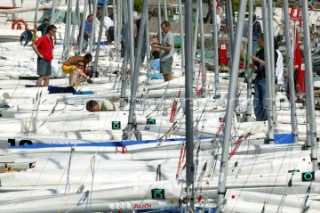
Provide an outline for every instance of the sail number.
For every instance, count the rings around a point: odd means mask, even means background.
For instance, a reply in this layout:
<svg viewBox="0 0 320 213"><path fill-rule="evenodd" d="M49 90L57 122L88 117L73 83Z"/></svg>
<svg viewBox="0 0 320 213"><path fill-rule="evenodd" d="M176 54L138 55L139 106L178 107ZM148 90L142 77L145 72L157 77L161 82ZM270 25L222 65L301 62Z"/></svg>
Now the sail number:
<svg viewBox="0 0 320 213"><path fill-rule="evenodd" d="M16 140L17 139L8 139L9 146L20 146L27 145L31 145L33 144L31 140L27 140L25 139L21 140L17 145Z"/></svg>

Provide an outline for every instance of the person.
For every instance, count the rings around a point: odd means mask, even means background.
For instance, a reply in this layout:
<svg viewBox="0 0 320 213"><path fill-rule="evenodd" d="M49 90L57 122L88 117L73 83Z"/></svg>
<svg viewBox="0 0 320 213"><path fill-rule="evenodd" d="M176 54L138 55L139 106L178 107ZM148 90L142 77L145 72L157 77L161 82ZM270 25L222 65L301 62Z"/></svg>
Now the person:
<svg viewBox="0 0 320 213"><path fill-rule="evenodd" d="M42 36L46 34L47 34L47 28L49 24L49 20L48 18L44 18L42 22L42 24L37 27L37 31L41 31L42 35ZM54 36L54 44L56 44L56 39L57 41L56 37L56 33Z"/></svg>
<svg viewBox="0 0 320 213"><path fill-rule="evenodd" d="M48 18L44 18L42 22L42 24L37 27L37 31L41 31L42 35L42 36L46 34L46 31L49 23L49 19Z"/></svg>
<svg viewBox="0 0 320 213"><path fill-rule="evenodd" d="M103 24L105 28L105 35L109 44L113 42L114 40L114 23L112 19L108 16L105 16L103 20Z"/></svg>
<svg viewBox="0 0 320 213"><path fill-rule="evenodd" d="M143 38L141 49L141 63L143 63L145 57L147 46L146 41L145 39L147 35L146 34L146 28L144 28L143 35L142 35L144 39ZM137 53L138 44L137 39L138 41L139 32L141 28L141 21L142 21L140 17L139 19L137 19L136 23L137 33L135 44L135 50ZM149 23L150 21L153 16L153 15L152 11L149 11L148 14L148 19Z"/></svg>
<svg viewBox="0 0 320 213"><path fill-rule="evenodd" d="M248 36L249 32L249 20L245 20L244 23L243 28L243 32L242 37L248 39L249 35Z"/></svg>
<svg viewBox="0 0 320 213"><path fill-rule="evenodd" d="M276 85L275 90L276 92L279 91L279 90L284 83L283 71L284 71L283 57L282 53L278 50L279 46L279 42L277 42L277 38L275 38L274 44L277 55L276 67L275 71L276 77Z"/></svg>
<svg viewBox="0 0 320 213"><path fill-rule="evenodd" d="M124 53L127 52L130 54L129 41L130 36L129 29L129 22L126 22L123 26L121 30L121 57L124 57ZM136 22L137 18L135 17L132 18L134 19L133 26L133 32L134 40L135 40L137 32Z"/></svg>
<svg viewBox="0 0 320 213"><path fill-rule="evenodd" d="M264 54L264 42L263 33L261 33L258 37L258 43L261 48L256 54L256 56L251 56L253 63L249 65L249 68L253 69L256 73L254 93L254 110L257 122L258 121L263 121L267 120L268 116L267 111L268 106L266 94L266 80ZM275 62L276 60L277 62L278 56L275 51Z"/></svg>
<svg viewBox="0 0 320 213"><path fill-rule="evenodd" d="M108 111L116 111L117 109L112 102L107 99L100 101L91 100L86 103L86 110L90 112Z"/></svg>
<svg viewBox="0 0 320 213"><path fill-rule="evenodd" d="M55 25L49 25L47 29L47 34L46 34L38 39L32 46L34 51L35 51L38 56L37 63L37 75L38 73L39 77L37 80L36 86L39 87L41 86L43 81L44 81L44 86L48 86L49 85L49 81L52 70L51 66L51 62L53 58L53 52L54 44L53 39L57 29Z"/></svg>
<svg viewBox="0 0 320 213"><path fill-rule="evenodd" d="M204 20L204 23L207 23L209 20L209 23L212 23L212 17L211 19L212 15L213 5L212 4L212 0L208 0L208 11Z"/></svg>
<svg viewBox="0 0 320 213"><path fill-rule="evenodd" d="M221 24L221 19L219 15L217 13L216 15L216 29L213 24L212 26L211 32L212 34L212 40L214 37L214 31L217 30L217 35L219 38L219 32Z"/></svg>
<svg viewBox="0 0 320 213"><path fill-rule="evenodd" d="M91 84L92 82L92 81L89 76L86 75L84 71L84 62L80 61L78 61L76 65L76 68L72 70L69 76L69 85L72 86L81 86L81 83L85 81L86 81Z"/></svg>
<svg viewBox="0 0 320 213"><path fill-rule="evenodd" d="M261 25L259 21L258 22L257 18L255 14L253 14L253 18L252 33L252 55L256 55L257 49L257 43L258 37L262 32Z"/></svg>
<svg viewBox="0 0 320 213"><path fill-rule="evenodd" d="M153 44L160 44L160 42L159 37L155 35L151 40L151 55L153 59L159 59L160 57L160 49L155 47Z"/></svg>
<svg viewBox="0 0 320 213"><path fill-rule="evenodd" d="M85 67L92 61L92 55L89 53L88 53L83 56L73 56L69 58L63 63L62 70L65 74L70 74L72 70L74 70L76 67L78 61L82 61L84 64L84 72L88 75L90 75L90 68Z"/></svg>
<svg viewBox="0 0 320 213"><path fill-rule="evenodd" d="M172 67L174 50L174 37L172 31L171 33L170 24L168 21L164 21L161 23L162 35L163 33L162 38L163 38L161 44L153 44L151 45L155 48L159 48L161 52L160 55L160 74L161 72L165 81L168 81L173 79L172 71Z"/></svg>
<svg viewBox="0 0 320 213"><path fill-rule="evenodd" d="M89 14L87 17L86 22L85 20L84 34L83 39L83 43L82 52L85 52L88 46L89 38L91 37L92 29L93 14ZM80 27L78 39L78 46L80 46L80 38L82 30L82 25L80 25Z"/></svg>

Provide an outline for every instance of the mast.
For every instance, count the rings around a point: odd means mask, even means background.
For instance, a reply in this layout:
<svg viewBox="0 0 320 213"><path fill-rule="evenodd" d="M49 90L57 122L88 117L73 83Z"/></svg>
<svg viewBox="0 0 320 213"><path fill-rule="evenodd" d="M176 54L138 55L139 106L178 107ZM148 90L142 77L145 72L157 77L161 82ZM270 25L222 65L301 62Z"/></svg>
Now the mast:
<svg viewBox="0 0 320 213"><path fill-rule="evenodd" d="M150 47L149 24L149 9L146 11L147 15L146 13L147 20L145 26L145 31L146 41L145 39L146 45L145 43L146 47L146 52L147 64L146 62L147 66L147 77L146 84L149 84L150 83L150 79L151 67L149 65L151 60L150 55L150 50L149 46ZM141 63L143 63L142 61Z"/></svg>
<svg viewBox="0 0 320 213"><path fill-rule="evenodd" d="M121 37L120 39L121 31L122 21L120 21L121 13L122 9L121 8L122 1L120 0L118 1L113 1L113 12L114 30L114 34L116 50L116 58L118 62L120 60L120 56L119 51L121 48L120 46L121 42Z"/></svg>
<svg viewBox="0 0 320 213"><path fill-rule="evenodd" d="M268 127L269 137L268 135L269 142L274 142L274 129L275 119L274 115L275 111L274 107L275 105L275 98L274 100L275 95L275 91L274 87L275 81L275 64L274 57L275 59L274 39L273 14L272 5L272 1L268 0L267 3L267 11L268 27L268 31L264 31L264 32L268 32L269 45L270 49L269 53L270 61L270 68L268 73L270 74L269 81L269 93L268 116Z"/></svg>
<svg viewBox="0 0 320 213"><path fill-rule="evenodd" d="M202 89L203 87L202 93L202 97L206 97L206 77L205 79L206 73L205 59L204 52L205 51L204 44L204 35L203 18L202 5L202 1L198 1L199 11L199 19L198 19L200 23L200 31L201 55L201 65L202 83Z"/></svg>
<svg viewBox="0 0 320 213"><path fill-rule="evenodd" d="M294 141L296 144L298 139L297 130L297 124L296 105L295 101L296 99L294 81L294 70L293 57L292 44L290 38L290 26L289 17L288 4L288 0L283 0L284 21L285 29L288 29L284 31L285 35L286 46L287 52L287 60L288 58L287 67L287 72L289 81L290 97L291 117L291 131L294 135Z"/></svg>
<svg viewBox="0 0 320 213"><path fill-rule="evenodd" d="M34 22L34 27L33 31L34 30L33 37L34 43L37 39L37 35L36 37L37 33L37 18L39 7L39 0L37 0L36 3L35 15Z"/></svg>
<svg viewBox="0 0 320 213"><path fill-rule="evenodd" d="M234 29L233 18L232 1L226 1L227 13L227 29L229 29L229 47L230 45L229 51L231 51L230 57L230 62L231 64L233 59L232 56L234 52ZM215 7L215 5L212 6Z"/></svg>
<svg viewBox="0 0 320 213"><path fill-rule="evenodd" d="M273 71L270 53L270 52L275 50L271 49L270 38L268 34L269 30L270 31L269 27L268 10L266 2L266 0L262 0L262 6L263 26L263 32L266 32L263 37L264 39L264 52L265 66L266 86L266 95L268 103L267 102L268 112L268 140L269 142L274 140L273 130L272 125L273 127L272 108L272 104L273 100L271 99L272 97L272 88L271 84L273 83L274 79L272 79L272 73Z"/></svg>
<svg viewBox="0 0 320 213"><path fill-rule="evenodd" d="M97 71L97 67L99 58L100 46L100 42L102 37L103 27L104 27L103 24L104 18L106 15L108 6L107 4L107 0L104 0L103 6L102 15L100 22L99 31L98 39L98 43L95 56L96 55L94 63L94 67L93 70L96 71Z"/></svg>
<svg viewBox="0 0 320 213"><path fill-rule="evenodd" d="M69 0L68 3L67 16L65 28L65 34L64 38L63 47L62 58L64 62L68 57L69 54L68 47L70 45L69 40L70 42L70 30L71 24L72 6L72 0Z"/></svg>
<svg viewBox="0 0 320 213"><path fill-rule="evenodd" d="M84 4L83 17L81 26L82 26L81 32L79 36L80 36L80 38L79 51L82 52L83 48L83 41L84 33L85 23L87 15L87 10L88 0L85 0Z"/></svg>
<svg viewBox="0 0 320 213"><path fill-rule="evenodd" d="M249 29L248 38L248 51L247 49L248 55L248 62L246 66L247 71L248 69L248 65L252 63L252 60L250 56L252 55L252 42L253 32L252 28L253 22L253 2L251 1L249 1L249 14L248 31ZM245 117L247 122L251 120L251 112L252 106L251 108L252 101L251 103L252 95L252 73L253 72L249 71L247 77L247 108L246 115Z"/></svg>
<svg viewBox="0 0 320 213"><path fill-rule="evenodd" d="M316 121L315 117L314 106L314 99L313 76L313 72L311 58L311 51L309 47L310 45L310 38L308 8L307 1L302 1L303 28L304 32L304 48L305 64L306 68L305 72L306 84L306 92L307 124L307 135L309 136L307 142L307 148L311 150L311 159L313 167L313 170L319 170L318 161L318 156L317 149L318 151L317 142Z"/></svg>
<svg viewBox="0 0 320 213"><path fill-rule="evenodd" d="M162 34L161 31L162 33L161 28L161 9L160 0L158 0L158 25L159 39L161 44L162 40Z"/></svg>
<svg viewBox="0 0 320 213"><path fill-rule="evenodd" d="M217 21L216 4L216 0L213 0L212 7L213 7L212 10L213 29L214 29L213 33L213 37L214 55L214 59L215 81L215 85L214 83L215 89L215 96L217 99L220 95L219 88L219 64L218 59L219 55L218 50L218 36Z"/></svg>
<svg viewBox="0 0 320 213"><path fill-rule="evenodd" d="M190 207L192 213L194 209L194 171L193 148L193 98L192 93L194 68L193 67L193 62L192 39L192 0L186 0L185 3L185 60L186 64L185 77L185 95L186 117L186 179L187 195L189 195L190 200Z"/></svg>
<svg viewBox="0 0 320 213"><path fill-rule="evenodd" d="M165 0L163 0L163 4L164 14L164 18L167 22L168 20L167 7L167 1Z"/></svg>
<svg viewBox="0 0 320 213"><path fill-rule="evenodd" d="M52 9L51 16L49 22L51 26L54 22L54 18L55 10L57 6L57 0L53 0L52 3Z"/></svg>
<svg viewBox="0 0 320 213"><path fill-rule="evenodd" d="M231 135L231 130L233 115L235 104L237 87L238 69L240 58L241 41L243 32L243 26L245 14L246 4L246 0L241 0L239 7L239 13L237 26L236 39L234 43L235 44L233 54L233 59L232 63L230 80L228 92L228 98L226 116L226 121L225 125L223 143L222 154L221 159L218 191L217 212L221 212L221 210L226 192L226 183L228 175L228 162L229 150Z"/></svg>
<svg viewBox="0 0 320 213"><path fill-rule="evenodd" d="M179 13L180 29L180 33L181 43L181 47L180 51L182 62L182 71L184 71L185 67L185 60L184 53L185 55L184 48L185 50L184 39L184 32L182 16L183 11L182 10L182 5L181 0L179 0Z"/></svg>
<svg viewBox="0 0 320 213"><path fill-rule="evenodd" d="M136 102L135 104L136 96L138 85L139 72L140 68L141 60L140 54L141 56L141 48L143 40L143 36L147 17L146 17L148 6L148 0L144 0L146 1L143 1L143 10L141 18L140 27L138 34L138 46L135 59L134 67L132 75L133 75L131 85L131 94L130 103L129 114L127 130L128 132L128 139L132 139L131 138L135 123L134 120ZM132 57L134 53L133 46L133 34L131 34L132 44L132 46L130 51L131 57ZM130 7L132 8L132 4ZM130 23L133 24L133 22ZM131 69L132 70L133 66Z"/></svg>
<svg viewBox="0 0 320 213"><path fill-rule="evenodd" d="M93 16L92 27L92 31L90 37L90 42L89 51L91 54L94 49L96 33L95 34L96 28L96 18L97 8L98 0L94 0L93 9ZM98 56L97 54L95 58L99 57Z"/></svg>
<svg viewBox="0 0 320 213"><path fill-rule="evenodd" d="M200 8L196 7L196 15L194 21L195 19L194 28L194 36L193 51L194 54L192 55L194 56L193 60L195 59L196 55L197 46L198 32L198 21L196 20L199 20L199 9ZM198 3L199 0L197 0ZM193 65L194 67L194 64Z"/></svg>
<svg viewBox="0 0 320 213"><path fill-rule="evenodd" d="M124 50L124 56L122 68L121 81L121 88L120 105L120 109L123 110L124 110L125 103L127 99L126 96L127 79L127 71L128 59L128 55L129 53L128 48L124 47L123 46ZM124 14L124 23L128 23L128 16L125 15L127 13L122 13ZM128 5L124 3L123 6L122 10L127 11L128 11L127 7ZM129 14L132 14L132 12L129 11ZM124 136L127 137L127 135ZM120 39L119 40L120 42Z"/></svg>

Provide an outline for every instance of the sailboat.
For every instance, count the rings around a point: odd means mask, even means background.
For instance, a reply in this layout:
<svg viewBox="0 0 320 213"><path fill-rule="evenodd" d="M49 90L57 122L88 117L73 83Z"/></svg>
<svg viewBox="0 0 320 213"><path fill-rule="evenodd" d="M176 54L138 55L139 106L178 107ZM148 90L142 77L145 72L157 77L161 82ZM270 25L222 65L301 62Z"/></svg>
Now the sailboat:
<svg viewBox="0 0 320 213"><path fill-rule="evenodd" d="M171 82L147 84L138 77L136 86L143 88L136 91L133 130L139 130L142 136L139 140L134 134L133 140L123 140L123 130L128 123L130 106L125 106L121 111L91 113L85 110L85 103L90 99L102 100L106 98L114 100L131 97L133 91L125 90L125 96L121 97L118 75L109 73L118 69L118 64L102 61L98 66L104 73L96 80L96 84L82 86L79 91L93 91L95 94L48 94L47 88L25 88L32 80L15 80L20 86L12 87L10 79L4 80L0 95L6 99L9 109L1 109L0 130L0 176L1 184L0 191L5 195L0 198L0 212L92 212L97 211L120 212L169 212L187 212L191 209L197 212L213 212L217 211L230 212L317 212L319 208L319 172L313 168L313 158L308 150L302 150L303 143L264 144L269 132L267 123L261 122L246 122L238 121L231 102L225 98L236 94L235 89L238 82L232 74L238 70L239 36L236 37L233 65L230 74L220 75L219 98L214 96L215 90L207 90L207 98L194 97L194 88L193 76L198 65L193 68L191 1L186 1L185 32L185 72L181 71L181 61L175 67L178 73L184 73L185 77L177 78ZM282 111L277 118L285 133L290 133L291 128L288 111L292 107L284 95L279 96L275 108ZM247 104L240 95L236 113L245 113ZM67 79L51 79L55 85L63 85ZM207 84L213 84L215 75L207 73ZM303 136L300 132L297 138L310 137L308 128ZM230 148L221 148L229 142L230 138L234 140ZM239 18L243 17L244 1L242 1ZM300 130L305 119L299 117L298 122ZM27 64L20 62L20 69L30 68ZM238 88L245 91L247 85L242 82ZM296 114L305 114L304 109L299 109ZM225 192L220 188L225 180Z"/></svg>

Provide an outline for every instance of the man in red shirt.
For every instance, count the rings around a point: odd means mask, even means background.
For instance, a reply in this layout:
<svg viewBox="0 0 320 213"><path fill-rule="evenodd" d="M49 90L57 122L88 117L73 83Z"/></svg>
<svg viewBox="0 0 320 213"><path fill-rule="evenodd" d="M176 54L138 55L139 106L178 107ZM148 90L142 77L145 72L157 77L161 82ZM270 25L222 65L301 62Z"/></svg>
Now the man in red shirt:
<svg viewBox="0 0 320 213"><path fill-rule="evenodd" d="M39 87L41 86L43 81L44 81L44 86L48 86L52 68L51 67L51 62L53 58L53 54L54 42L53 40L57 29L54 25L49 25L47 29L47 34L44 35L35 42L32 47L38 56L37 63L37 73L39 76L36 86Z"/></svg>

